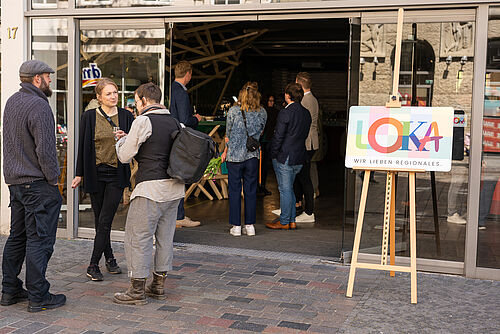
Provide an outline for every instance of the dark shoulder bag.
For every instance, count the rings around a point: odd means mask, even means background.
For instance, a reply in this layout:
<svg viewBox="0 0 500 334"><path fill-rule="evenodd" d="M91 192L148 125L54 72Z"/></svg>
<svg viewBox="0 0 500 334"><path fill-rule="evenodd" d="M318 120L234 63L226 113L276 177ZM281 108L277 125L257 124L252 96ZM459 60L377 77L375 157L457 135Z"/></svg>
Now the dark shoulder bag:
<svg viewBox="0 0 500 334"><path fill-rule="evenodd" d="M249 137L246 121L246 117L244 111L241 109L240 108L243 117L245 128L247 136L246 147L249 152L253 152L257 150L259 148L260 144L258 140L250 136Z"/></svg>

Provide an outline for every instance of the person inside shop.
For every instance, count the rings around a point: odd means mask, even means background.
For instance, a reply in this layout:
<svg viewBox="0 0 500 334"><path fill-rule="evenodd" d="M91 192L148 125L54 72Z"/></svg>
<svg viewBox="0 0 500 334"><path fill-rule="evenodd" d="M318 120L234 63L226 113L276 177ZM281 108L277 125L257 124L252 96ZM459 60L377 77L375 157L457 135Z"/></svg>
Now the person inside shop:
<svg viewBox="0 0 500 334"><path fill-rule="evenodd" d="M247 144L248 137L253 138L257 144L265 126L267 117L266 111L260 104L261 95L258 91L258 84L254 82L247 82L240 91L238 97L239 105L231 107L228 112L226 123L226 134L227 142L222 157L222 162L227 161L228 176L229 222L232 226L229 233L234 236L242 236L241 217L241 190L243 181L245 226L243 233L251 236L255 236L256 206L256 201L259 167L259 150L256 146L249 148Z"/></svg>
<svg viewBox="0 0 500 334"><path fill-rule="evenodd" d="M164 285L167 272L172 269L173 251L173 239L175 231L178 205L185 192L184 184L172 178L167 174L170 152L173 142L171 134L179 129L179 124L170 114L166 107L160 104L162 93L159 87L151 82L140 86L135 93L136 106L140 113L127 136L122 130L116 134L120 139L116 145L116 150L119 160L124 163L129 163L134 157L139 165L136 177L137 184L132 194L125 229L125 240L124 247L128 271L131 281L129 289L124 292L115 294L113 299L114 303L142 305L146 303L146 295L156 299L165 299ZM146 280L150 272L154 268L152 281L146 286ZM153 237L155 237L155 247L153 247ZM154 248L154 259L152 256Z"/></svg>
<svg viewBox="0 0 500 334"><path fill-rule="evenodd" d="M311 116L311 123L308 135L305 142L307 159L303 165L302 169L297 175L294 184L294 191L296 199L296 207L301 209L304 205L303 211L300 215L296 217L296 223L315 223L314 208L314 189L310 173L312 157L319 148L318 125L319 104L316 98L311 92L312 82L311 75L307 72L299 72L296 77L296 83L300 84L304 92L304 96L301 102L302 106L308 110Z"/></svg>
<svg viewBox="0 0 500 334"><path fill-rule="evenodd" d="M272 161L270 152L271 142L273 136L277 118L279 110L275 105L275 95L266 95L263 104L267 114L267 119L263 134L260 139L261 147L261 176L260 183L258 189L257 196L267 196L273 194L266 187L266 183L269 170L272 169Z"/></svg>
<svg viewBox="0 0 500 334"><path fill-rule="evenodd" d="M187 61L181 61L176 64L174 69L175 73L175 78L171 88L171 95L170 112L172 116L185 126L195 129L201 119L200 115L195 113L190 101L186 86L190 82L192 75L192 65ZM201 224L199 221L195 221L185 215L184 203L184 199L182 199L179 204L177 215L177 227L195 227Z"/></svg>
<svg viewBox="0 0 500 334"><path fill-rule="evenodd" d="M83 182L84 191L90 194L91 204L94 214L96 233L90 263L87 269L87 276L94 281L103 281L103 275L100 270L99 263L104 253L106 270L111 274L120 274L121 270L114 257L110 240L110 235L112 222L121 200L125 188L130 186L130 169L129 164L122 164L117 158L115 147L115 132L121 130L128 133L135 118L128 110L117 107L118 99L118 88L115 82L108 78L102 78L95 87L96 96L100 106L94 109L89 109L83 113L80 124L77 163L75 177L72 182L72 188L76 188Z"/></svg>
<svg viewBox="0 0 500 334"><path fill-rule="evenodd" d="M281 110L278 115L275 131L271 145L271 153L273 161L273 165L278 183L278 187L280 195L280 220L273 223L267 223L266 227L273 229L296 229L296 220L295 198L293 187L294 181L296 176L300 171L303 165L307 160L307 155L305 143L309 133L311 122L311 116L308 110L302 106L300 102L304 96L303 88L298 83L291 83L286 86L285 91L285 97L286 107Z"/></svg>

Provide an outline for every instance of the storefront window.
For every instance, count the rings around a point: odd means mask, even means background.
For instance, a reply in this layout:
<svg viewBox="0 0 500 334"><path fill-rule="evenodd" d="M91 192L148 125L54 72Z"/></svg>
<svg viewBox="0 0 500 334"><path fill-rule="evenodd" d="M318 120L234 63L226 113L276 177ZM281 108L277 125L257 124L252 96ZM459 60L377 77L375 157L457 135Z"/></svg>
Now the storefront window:
<svg viewBox="0 0 500 334"><path fill-rule="evenodd" d="M76 0L77 7L121 7L142 6L168 6L173 4L174 0Z"/></svg>
<svg viewBox="0 0 500 334"><path fill-rule="evenodd" d="M51 9L64 8L68 8L68 0L32 0L32 9Z"/></svg>
<svg viewBox="0 0 500 334"><path fill-rule="evenodd" d="M500 175L500 60L499 56L500 48L500 19L492 18L489 22L485 96L484 101L483 134L483 145L480 202L478 222L478 240L477 267L500 268L500 189L499 185Z"/></svg>
<svg viewBox="0 0 500 334"><path fill-rule="evenodd" d="M118 107L127 108L130 112L135 113L134 91L143 83L152 82L163 88L164 80L165 29L150 29L146 28L136 29L129 28L117 29L85 29L81 29L81 41L80 54L82 74L82 103L79 116L85 111L99 106L94 90L96 84L100 78L107 77L111 79L117 84L119 96ZM89 194L84 193L80 186L79 207L79 227L94 227L94 215L91 209ZM126 188L122 201L115 216L113 228L119 230L124 230L126 216L128 209L130 191Z"/></svg>
<svg viewBox="0 0 500 334"><path fill-rule="evenodd" d="M52 96L48 98L55 117L58 160L60 170L59 185L59 189L63 197L63 204L59 221L59 227L66 227L67 181L67 144L68 140L67 135L67 104L68 74L67 70L68 64L68 52L67 19L32 19L32 59L42 60L57 72L51 76L52 82L50 86L53 92Z"/></svg>
<svg viewBox="0 0 500 334"><path fill-rule="evenodd" d="M452 23L421 23L404 25L400 75L399 96L402 106L422 106L451 107L455 109L456 120L454 129L452 170L448 173L418 173L416 184L417 220L417 257L424 258L457 261L464 261L465 233L467 213L467 204L469 161L469 123L471 112L473 68L474 23L470 22L454 22ZM359 104L367 106L385 105L391 93L396 35L396 24L363 24L361 36L359 98ZM360 252L377 254L381 252L382 231L384 216L384 198L386 173L374 172L371 180ZM408 178L407 173L399 173L397 177L396 214L396 255L409 256L409 217ZM363 172L356 171L356 184L353 196L356 202L354 212L358 211Z"/></svg>

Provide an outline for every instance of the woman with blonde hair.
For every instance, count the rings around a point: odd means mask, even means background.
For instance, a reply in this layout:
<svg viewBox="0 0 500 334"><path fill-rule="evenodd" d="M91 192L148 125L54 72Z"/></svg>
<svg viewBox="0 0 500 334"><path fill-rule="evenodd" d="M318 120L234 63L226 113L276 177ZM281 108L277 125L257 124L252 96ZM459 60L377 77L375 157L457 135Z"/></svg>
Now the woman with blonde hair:
<svg viewBox="0 0 500 334"><path fill-rule="evenodd" d="M234 236L240 236L242 232L241 225L241 189L243 180L245 228L243 232L250 236L255 235L256 207L256 196L258 181L258 161L259 155L258 140L264 129L267 117L266 110L260 105L261 95L258 91L258 84L254 82L247 82L240 91L238 99L239 105L231 107L228 113L226 123L226 135L227 141L225 149L222 155L222 160L227 162L228 175L229 211L229 221L232 226L229 233Z"/></svg>
<svg viewBox="0 0 500 334"><path fill-rule="evenodd" d="M106 268L110 274L120 274L121 270L116 261L113 254L110 241L110 235L112 222L122 197L123 189L130 186L130 168L128 164L122 164L117 158L115 147L115 133L120 132L128 133L134 119L133 115L125 109L117 107L118 99L118 88L115 82L108 78L101 78L95 88L96 97L99 103L99 107L85 111L81 117L79 137L76 176L72 182L72 187L76 189L84 179L83 185L85 193L90 193L91 203L95 218L95 228L96 232L90 264L87 269L87 276L94 281L103 281L103 276L99 267L99 263L104 253Z"/></svg>

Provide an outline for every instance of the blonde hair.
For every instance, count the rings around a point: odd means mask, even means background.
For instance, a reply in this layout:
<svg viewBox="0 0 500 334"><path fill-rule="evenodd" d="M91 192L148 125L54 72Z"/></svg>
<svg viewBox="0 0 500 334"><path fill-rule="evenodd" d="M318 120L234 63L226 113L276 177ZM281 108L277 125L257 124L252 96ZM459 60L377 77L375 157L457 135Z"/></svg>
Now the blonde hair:
<svg viewBox="0 0 500 334"><path fill-rule="evenodd" d="M255 111L260 110L260 105L261 95L258 91L258 86L257 82L247 82L240 91L238 99L241 104L241 109L245 111Z"/></svg>
<svg viewBox="0 0 500 334"><path fill-rule="evenodd" d="M102 90L108 85L111 85L115 87L118 92L118 88L117 84L111 79L105 77L100 79L95 87L95 91L96 95L100 95L102 94Z"/></svg>

